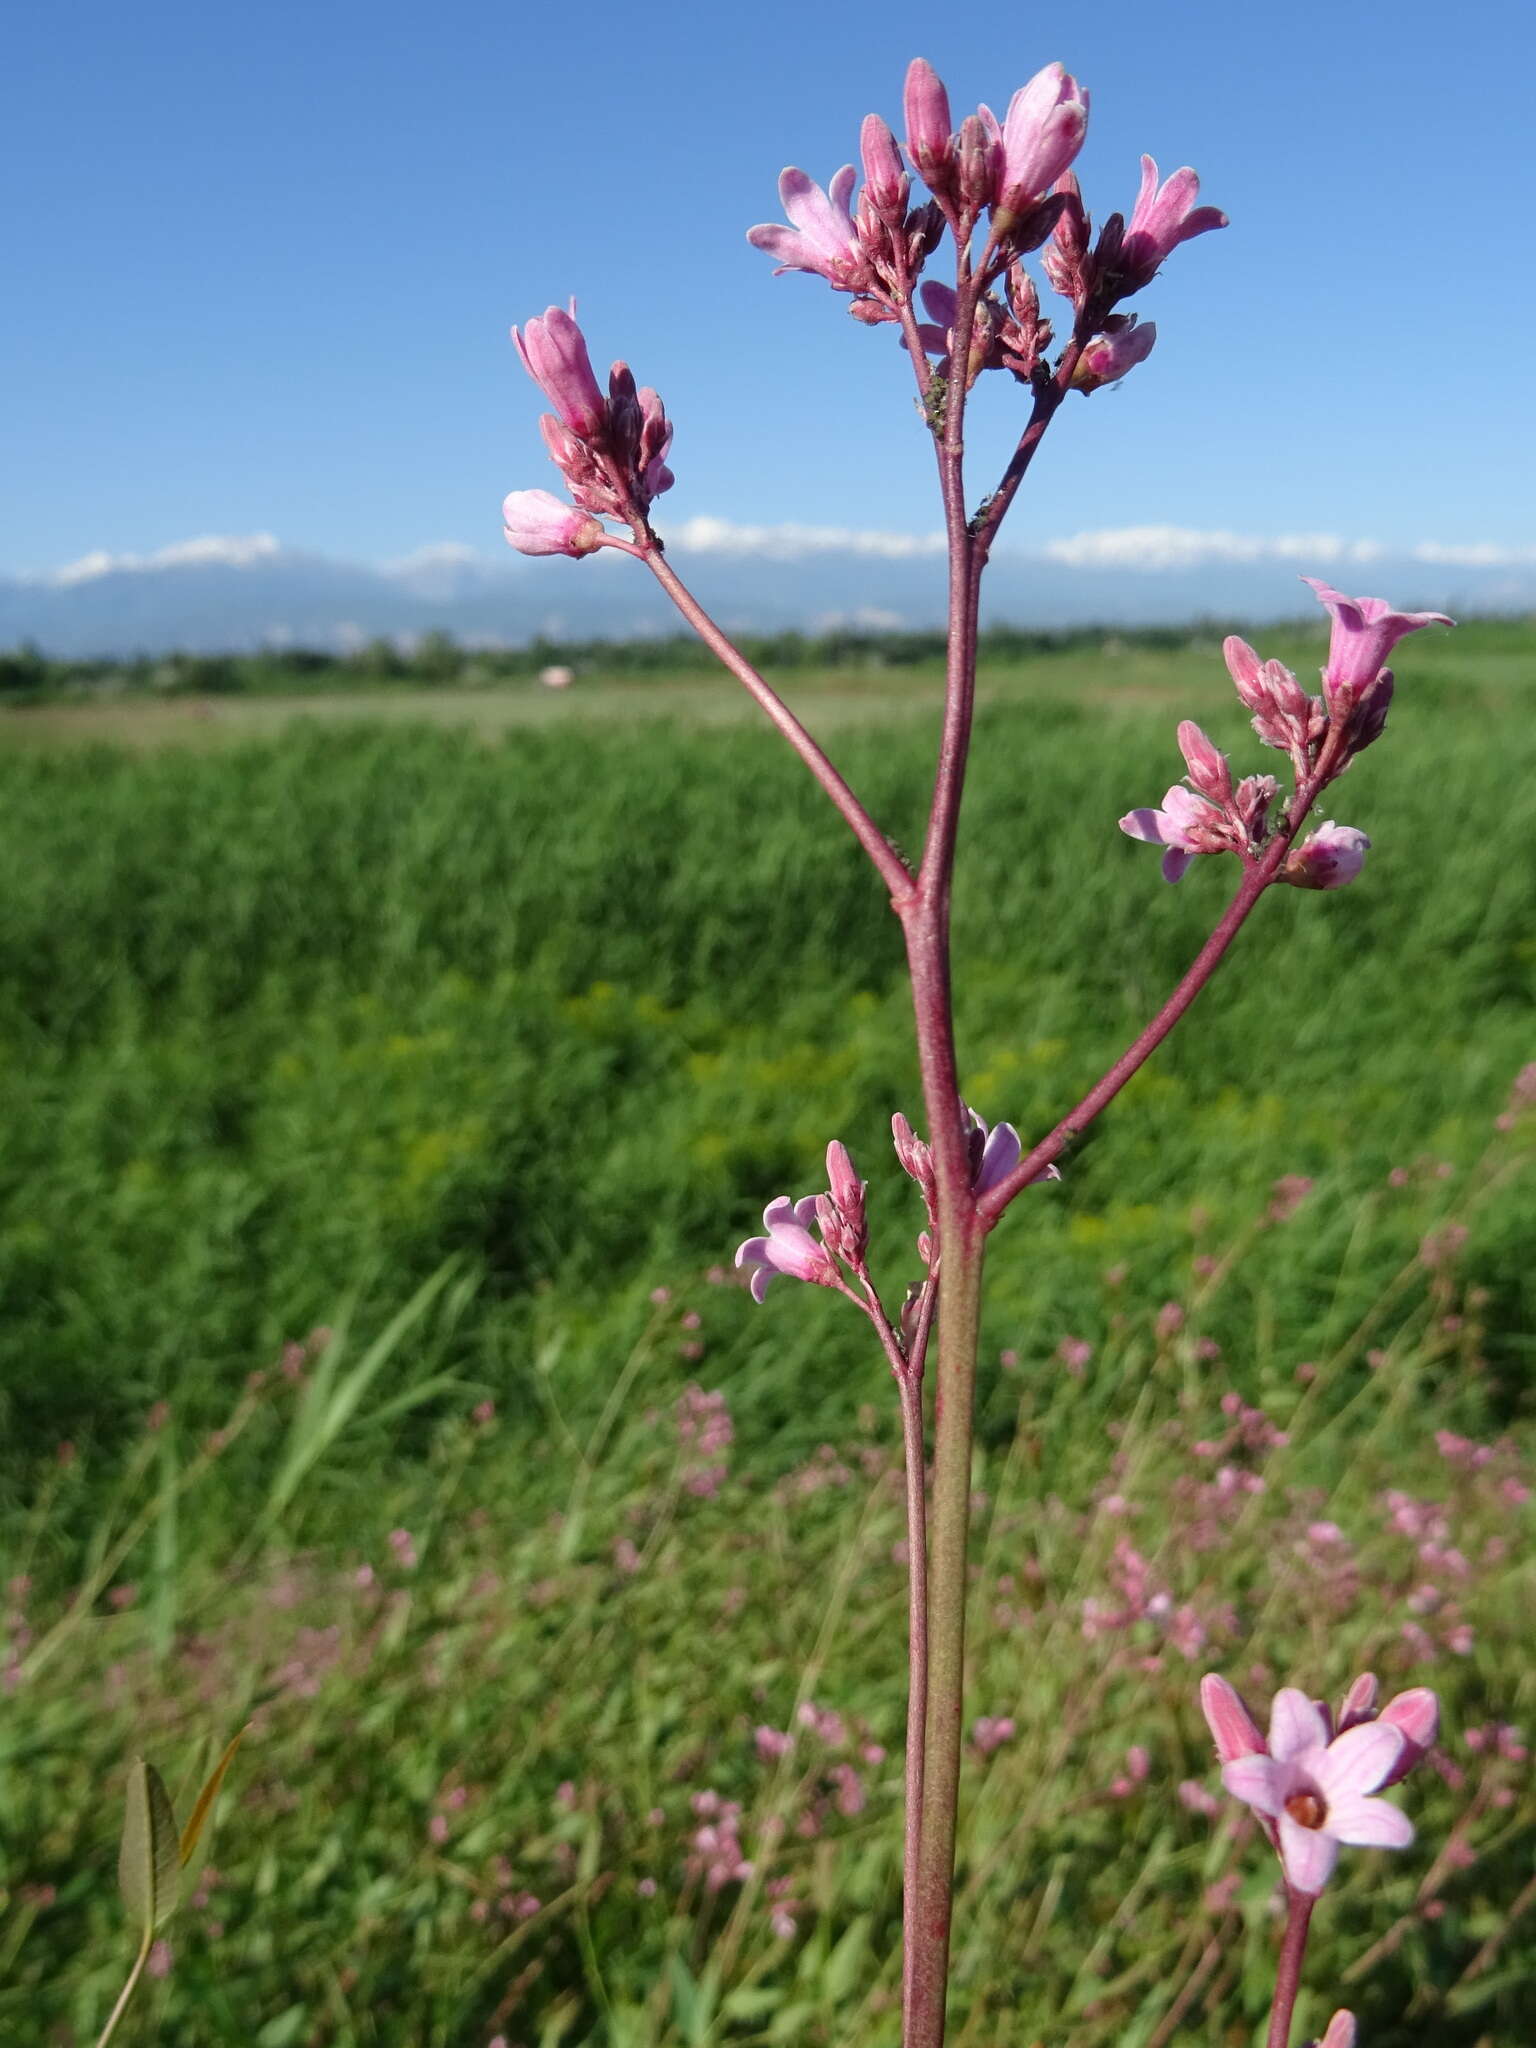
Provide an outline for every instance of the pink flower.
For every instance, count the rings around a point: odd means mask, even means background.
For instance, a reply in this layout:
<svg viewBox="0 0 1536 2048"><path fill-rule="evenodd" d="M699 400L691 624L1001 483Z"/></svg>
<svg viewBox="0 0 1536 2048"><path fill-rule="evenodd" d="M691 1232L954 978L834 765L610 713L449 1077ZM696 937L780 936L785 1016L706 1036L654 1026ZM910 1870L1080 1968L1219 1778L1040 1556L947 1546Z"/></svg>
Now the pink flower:
<svg viewBox="0 0 1536 2048"><path fill-rule="evenodd" d="M1216 207L1196 207L1200 181L1191 167L1180 168L1159 187L1157 163L1145 154L1141 160L1142 180L1137 200L1121 246L1118 267L1125 279L1125 290L1138 290L1151 281L1162 263L1176 246L1202 233L1227 226L1227 216Z"/></svg>
<svg viewBox="0 0 1536 2048"><path fill-rule="evenodd" d="M1271 1824L1289 1886L1311 1897L1321 1892L1335 1867L1339 1846L1406 1847L1413 1839L1413 1826L1401 1811L1384 1800L1368 1797L1388 1781L1400 1761L1405 1737L1397 1727L1385 1721L1357 1724L1332 1739L1326 1713L1297 1688L1282 1688L1272 1704L1267 1753L1235 1758L1222 1765L1225 1788Z"/></svg>
<svg viewBox="0 0 1536 2048"><path fill-rule="evenodd" d="M1363 831L1328 821L1311 834L1305 842L1288 855L1278 879L1295 886L1315 890L1329 890L1345 886L1358 876L1371 842Z"/></svg>
<svg viewBox="0 0 1536 2048"><path fill-rule="evenodd" d="M1001 160L998 174L996 206L1000 213L1019 214L1033 207L1068 169L1082 145L1088 120L1089 96L1058 62L1046 66L1014 94L1000 129L989 109L981 108L981 118L999 141Z"/></svg>
<svg viewBox="0 0 1536 2048"><path fill-rule="evenodd" d="M830 1252L811 1235L810 1226L816 1221L817 1197L807 1196L794 1203L786 1196L779 1196L763 1211L767 1235L745 1241L737 1250L734 1263L740 1269L751 1269L750 1292L760 1304L772 1279L782 1275L818 1285L833 1286L839 1284L838 1270Z"/></svg>
<svg viewBox="0 0 1536 2048"><path fill-rule="evenodd" d="M1181 880L1195 855L1221 849L1203 842L1218 822L1218 813L1208 801L1178 784L1166 792L1161 809L1136 809L1119 819L1119 828L1130 837L1167 848L1162 865L1163 878L1171 884Z"/></svg>
<svg viewBox="0 0 1536 2048"><path fill-rule="evenodd" d="M981 1716L974 1722L972 1730L972 1743L981 1756L989 1756L1006 1743L1012 1740L1017 1732L1012 1717Z"/></svg>
<svg viewBox="0 0 1536 2048"><path fill-rule="evenodd" d="M822 276L837 290L857 291L873 281L869 266L860 246L850 203L856 179L854 168L850 164L837 171L826 192L795 166L784 169L779 181L780 196L790 225L760 224L748 230L747 241L778 260L778 274L797 269Z"/></svg>
<svg viewBox="0 0 1536 2048"><path fill-rule="evenodd" d="M1082 352L1072 378L1072 388L1086 394L1121 379L1150 354L1156 339L1156 323L1137 324L1134 316L1123 325L1099 335L1088 342Z"/></svg>
<svg viewBox="0 0 1536 2048"><path fill-rule="evenodd" d="M595 517L561 501L542 489L509 492L502 505L505 539L520 552L533 556L562 555L581 557L602 546L606 538L603 527Z"/></svg>
<svg viewBox="0 0 1536 2048"><path fill-rule="evenodd" d="M1448 616L1437 613L1402 613L1393 611L1385 600L1374 598L1348 598L1316 578L1302 577L1332 615L1333 623L1324 681L1330 692L1342 688L1360 689L1375 681L1397 641L1414 631L1432 624L1454 625Z"/></svg>
<svg viewBox="0 0 1536 2048"><path fill-rule="evenodd" d="M551 306L542 317L530 320L522 333L514 326L511 334L526 369L545 392L565 426L578 437L590 440L605 424L607 407L593 372L584 337L574 317L574 300L569 311Z"/></svg>
<svg viewBox="0 0 1536 2048"><path fill-rule="evenodd" d="M1017 1131L1011 1124L1003 1123L990 1129L975 1111L965 1106L971 1155L973 1192L977 1195L985 1195L1007 1178L1020 1161L1023 1149ZM1031 1184L1060 1179L1059 1170L1052 1164L1034 1176Z"/></svg>

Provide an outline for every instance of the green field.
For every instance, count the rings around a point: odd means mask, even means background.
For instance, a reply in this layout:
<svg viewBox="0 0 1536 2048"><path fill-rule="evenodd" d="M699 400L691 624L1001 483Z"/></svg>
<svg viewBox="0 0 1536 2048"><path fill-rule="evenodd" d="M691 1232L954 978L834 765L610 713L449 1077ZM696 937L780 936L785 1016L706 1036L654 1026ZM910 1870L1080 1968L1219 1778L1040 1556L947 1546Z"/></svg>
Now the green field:
<svg viewBox="0 0 1536 2048"><path fill-rule="evenodd" d="M0 1587L14 1579L0 1641L0 2035L21 2045L94 2040L132 1950L112 1886L121 1777L141 1747L176 1782L248 1720L207 1875L123 2040L208 2044L810 2044L890 2048L896 2033L902 1607L894 1402L880 1358L835 1298L784 1286L760 1309L715 1276L771 1195L808 1191L834 1134L867 1173L880 1270L900 1297L919 1205L888 1150L890 1112L919 1113L897 928L840 823L725 681L590 674L577 686L42 705L1 713ZM1329 805L1375 841L1363 879L1338 897L1275 892L1183 1029L992 1241L970 1715L1011 1716L1016 1736L968 1766L954 2038L975 2048L1246 2048L1262 2027L1276 1936L1268 1849L1179 1784L1215 1785L1193 1691L1202 1670L1334 1692L1362 1665L1446 1696L1444 1762L1405 1788L1421 1839L1395 1859L1353 1852L1317 1918L1307 2022L1353 2004L1370 2048L1523 2043L1533 2027L1536 1807L1526 1764L1477 1730L1536 1721L1530 1642L1536 1116L1498 1119L1536 1046L1536 632L1489 623L1405 646L1391 728ZM1232 878L1205 862L1175 891L1114 823L1175 779L1174 719L1193 712L1246 769L1263 766L1212 646L1123 643L991 667L984 680L956 913L959 1031L971 1100L1039 1135L1134 1034L1201 942ZM922 667L792 673L785 688L898 837L920 834L938 681ZM785 1758L759 1756L757 1727L797 1733ZM1156 1613L1126 1613L1131 1582L1157 1587ZM1499 1447L1476 1465L1437 1430ZM1233 1395L1289 1434L1273 1445Z"/></svg>

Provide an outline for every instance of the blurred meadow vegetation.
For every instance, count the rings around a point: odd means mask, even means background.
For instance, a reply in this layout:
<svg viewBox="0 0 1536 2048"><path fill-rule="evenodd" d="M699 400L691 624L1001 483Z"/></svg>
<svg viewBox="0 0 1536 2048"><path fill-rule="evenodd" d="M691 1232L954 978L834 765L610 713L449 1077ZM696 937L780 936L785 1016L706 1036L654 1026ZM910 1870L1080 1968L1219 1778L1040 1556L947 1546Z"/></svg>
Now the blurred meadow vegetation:
<svg viewBox="0 0 1536 2048"><path fill-rule="evenodd" d="M878 1352L845 1303L786 1283L756 1309L722 1271L772 1195L816 1189L826 1139L841 1135L868 1179L879 1271L899 1301L921 1213L889 1149L890 1112L921 1113L896 925L842 825L726 680L589 653L564 692L470 657L423 689L283 690L283 675L166 701L0 676L0 1043L0 2035L20 2045L92 2042L132 1957L112 1874L128 1763L145 1754L176 1789L247 1722L210 1853L119 2040L362 2048L710 2048L718 2042L895 2048L903 1612L895 1404ZM1405 645L1389 734L1333 794L1375 843L1360 883L1335 897L1275 891L1192 1016L1045 1187L1023 1198L991 1241L969 1717L990 1721L967 1766L953 2038L965 2048L1244 2048L1261 2038L1278 1936L1271 1854L1219 1791L1193 1688L1214 1667L1260 1699L1287 1680L1336 1694L1358 1668L1443 1692L1444 1751L1403 1790L1421 1835L1396 1858L1351 1851L1315 1922L1305 2026L1350 2003L1370 2048L1504 2048L1536 2032L1536 1803L1520 1734L1536 1735L1531 1520L1536 1106L1510 1094L1536 1050L1536 630L1488 621ZM1197 949L1232 881L1214 861L1171 890L1114 821L1176 779L1175 719L1193 714L1245 769L1266 767L1206 635L994 647L985 668L956 904L957 1009L970 1100L1038 1136L1134 1034ZM940 685L933 658L874 659L787 663L782 684L898 839L920 838ZM1322 642L1286 627L1258 645L1314 673Z"/></svg>

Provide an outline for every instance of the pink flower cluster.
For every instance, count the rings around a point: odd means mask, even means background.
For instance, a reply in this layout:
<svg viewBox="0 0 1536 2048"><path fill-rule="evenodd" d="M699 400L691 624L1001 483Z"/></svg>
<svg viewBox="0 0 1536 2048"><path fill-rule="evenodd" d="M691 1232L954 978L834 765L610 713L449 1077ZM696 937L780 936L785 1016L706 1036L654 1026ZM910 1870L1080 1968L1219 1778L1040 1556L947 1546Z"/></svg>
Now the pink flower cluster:
<svg viewBox="0 0 1536 2048"><path fill-rule="evenodd" d="M967 245L978 220L989 219L965 373L968 384L984 369L1004 369L1028 384L1041 372L1052 329L1039 315L1038 291L1017 260L1053 237L1044 265L1052 287L1073 303L1080 351L1071 381L1083 393L1117 380L1152 351L1156 328L1112 311L1118 301L1143 288L1178 244L1227 222L1218 209L1197 206L1198 178L1186 167L1160 183L1156 163L1143 156L1141 188L1129 221L1112 214L1095 246L1072 166L1086 135L1090 95L1058 62L1046 66L1014 94L1001 120L985 103L955 126L946 88L925 60L915 59L905 82L906 160L933 198L911 207L911 180L893 132L878 115L868 115L860 133L863 186L852 163L837 171L825 190L795 166L783 171L779 189L788 224L755 225L747 238L786 271L810 272L853 298L853 315L873 326L907 317L917 276L948 225L958 245ZM947 358L959 303L952 288L929 283L921 293L928 320L917 329L924 349ZM989 289L1007 277L1004 299Z"/></svg>
<svg viewBox="0 0 1536 2048"><path fill-rule="evenodd" d="M706 1391L693 1382L685 1388L674 1406L674 1424L682 1460L681 1480L686 1491L702 1499L714 1499L728 1476L728 1455L735 1434L726 1395L718 1390Z"/></svg>
<svg viewBox="0 0 1536 2048"><path fill-rule="evenodd" d="M828 1192L792 1200L787 1196L777 1196L764 1212L765 1235L743 1241L735 1255L735 1267L749 1273L752 1297L760 1303L774 1278L787 1277L853 1294L841 1275L842 1264L860 1276L866 1251L865 1184L859 1180L846 1147L835 1139L827 1148Z"/></svg>
<svg viewBox="0 0 1536 2048"><path fill-rule="evenodd" d="M707 1892L715 1892L732 1882L746 1882L753 1874L755 1865L745 1855L740 1836L742 1809L738 1802L724 1800L715 1792L707 1789L692 1796L692 1809L701 1823L692 1834L688 1871L691 1877L701 1880Z"/></svg>
<svg viewBox="0 0 1536 2048"><path fill-rule="evenodd" d="M1201 1681L1201 1703L1221 1761L1224 1786L1258 1815L1280 1857L1286 1880L1293 1891L1316 1897L1333 1874L1340 1846L1406 1847L1413 1840L1413 1825L1398 1808L1373 1795L1400 1781L1431 1749L1438 1733L1439 1711L1435 1693L1423 1687L1403 1692L1378 1711L1375 1676L1367 1673L1348 1688L1336 1721L1326 1705L1289 1686L1275 1694L1267 1740L1241 1698L1227 1681L1213 1674Z"/></svg>
<svg viewBox="0 0 1536 2048"><path fill-rule="evenodd" d="M657 393L647 387L638 389L626 363L613 364L606 397L598 385L573 304L569 312L555 306L511 334L525 367L555 408L539 421L545 443L575 502L568 505L541 489L509 493L503 504L504 535L515 549L533 555L563 554L578 558L606 545L622 545L606 533L600 520L613 517L643 531L651 502L670 487L674 479L666 463L673 432Z"/></svg>
<svg viewBox="0 0 1536 2048"><path fill-rule="evenodd" d="M1314 578L1305 578L1334 619L1321 699L1308 696L1290 670L1277 661L1262 661L1250 645L1234 635L1223 644L1229 672L1261 742L1290 756L1300 813L1382 732L1395 681L1384 660L1399 638L1426 625L1453 623L1441 613L1396 613L1380 598L1349 599ZM1164 848L1164 879L1177 883L1197 855L1233 852L1249 864L1259 859L1277 822L1273 809L1279 786L1272 776L1249 776L1234 786L1227 760L1194 722L1185 720L1177 729L1189 785L1170 787L1160 808L1132 810L1118 821L1126 835ZM1323 890L1344 887L1360 873L1370 841L1362 831L1329 820L1287 854L1276 878L1296 887ZM1279 829L1293 829L1282 812Z"/></svg>

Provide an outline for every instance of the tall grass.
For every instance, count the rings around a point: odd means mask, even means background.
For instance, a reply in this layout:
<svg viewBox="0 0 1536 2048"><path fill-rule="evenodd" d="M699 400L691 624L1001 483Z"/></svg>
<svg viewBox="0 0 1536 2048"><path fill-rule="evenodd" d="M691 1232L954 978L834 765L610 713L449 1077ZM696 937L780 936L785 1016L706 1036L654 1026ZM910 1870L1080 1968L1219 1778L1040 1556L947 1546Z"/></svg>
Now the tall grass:
<svg viewBox="0 0 1536 2048"><path fill-rule="evenodd" d="M166 2039L309 2043L892 2041L901 1603L890 1406L880 1370L835 1300L753 1306L707 1279L775 1192L804 1193L834 1132L869 1174L880 1264L899 1283L918 1218L886 1148L889 1111L918 1101L894 923L798 769L752 728L562 722L494 745L450 730L313 730L217 752L0 754L0 1116L0 1516L12 1678L0 1702L0 2018L17 2042L86 2039L115 1994L110 1868L117 1779L137 1746L167 1771L254 1715L203 1903L174 1937ZM1333 1689L1362 1661L1452 1695L1450 1761L1412 1857L1356 1874L1322 1931L1314 2015L1371 1943L1383 1952L1351 1995L1386 2045L1515 2039L1530 1948L1514 1922L1533 1816L1517 1758L1465 1748L1464 1728L1530 1711L1521 1622L1532 1592L1519 1470L1529 1432L1535 1193L1527 1134L1493 1126L1534 1044L1536 736L1519 710L1519 650L1488 644L1459 694L1427 663L1340 797L1377 842L1361 884L1337 898L1269 902L1211 994L1050 1187L1030 1196L994 1241L973 1706L1019 1731L971 1768L959 2038L1127 2048L1252 2037L1272 1934L1263 1846L1170 1796L1181 1777L1209 1784L1190 1686L1208 1661L1258 1690L1294 1671ZM1141 655L1120 694L1082 669L1092 703L1003 676L980 724L957 910L962 1040L977 1108L1038 1131L1076 1096L1180 972L1215 911L1217 875L1167 889L1113 820L1172 781L1177 657ZM838 742L878 814L913 836L931 736L920 717ZM1439 1502L1468 1571L1429 1573L1384 1495ZM688 1380L721 1390L735 1433L720 1482L701 1460ZM727 1801L752 1874L719 1884L695 1838ZM1194 1640L1125 1607L1129 1542ZM1291 1440L1200 1453L1235 1428L1222 1395L1259 1405ZM1510 1443L1475 1473L1435 1446L1435 1428ZM757 1725L796 1734L782 1761L758 1756ZM1241 746L1236 709L1203 713L1220 742ZM1266 1489L1210 1494L1222 1463Z"/></svg>

